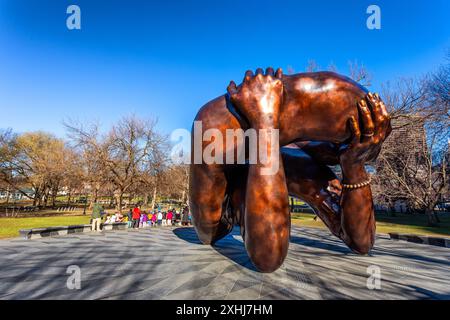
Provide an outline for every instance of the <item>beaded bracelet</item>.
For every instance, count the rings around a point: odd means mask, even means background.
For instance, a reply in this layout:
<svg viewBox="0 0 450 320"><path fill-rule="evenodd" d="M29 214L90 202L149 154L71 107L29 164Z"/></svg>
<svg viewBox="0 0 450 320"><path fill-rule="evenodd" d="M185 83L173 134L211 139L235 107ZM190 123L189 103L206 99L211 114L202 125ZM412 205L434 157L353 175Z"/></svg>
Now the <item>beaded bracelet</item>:
<svg viewBox="0 0 450 320"><path fill-rule="evenodd" d="M367 186L368 185L371 183L371 179L370 177L367 181L357 184L342 184L342 188L349 189L355 189Z"/></svg>

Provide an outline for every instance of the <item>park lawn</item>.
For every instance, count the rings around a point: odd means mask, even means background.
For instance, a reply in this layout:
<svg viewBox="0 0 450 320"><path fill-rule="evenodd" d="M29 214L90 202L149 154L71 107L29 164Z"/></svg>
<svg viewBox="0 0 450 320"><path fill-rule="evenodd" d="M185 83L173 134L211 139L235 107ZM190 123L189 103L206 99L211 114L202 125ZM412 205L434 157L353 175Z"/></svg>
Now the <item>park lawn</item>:
<svg viewBox="0 0 450 320"><path fill-rule="evenodd" d="M377 222L377 233L382 233L386 234L390 232L406 233L419 235L450 236L450 215L448 214L439 216L441 222L439 227L427 227L426 215L411 215L399 214L393 216L382 214L377 214L376 218ZM89 223L90 215L84 216L66 216L44 217L16 218L0 218L0 238L5 238L18 237L20 229L26 229L44 227L85 224ZM326 228L320 219L313 220L315 214L305 213L292 213L292 223L296 225L309 227Z"/></svg>
<svg viewBox="0 0 450 320"><path fill-rule="evenodd" d="M85 216L68 216L46 217L15 218L0 218L0 238L4 238L19 237L19 229L25 229L45 227L58 226L63 226L84 224L88 224L90 220L90 214Z"/></svg>
<svg viewBox="0 0 450 320"><path fill-rule="evenodd" d="M427 219L425 215L416 215L396 214L396 216L391 216L384 214L376 214L377 228L376 232L386 234L392 232L410 234L433 236L439 236L450 237L450 214L440 214L439 218L441 222L438 227L427 227ZM292 223L299 226L322 228L327 228L318 217L316 221L312 218L316 215L308 213L292 213Z"/></svg>

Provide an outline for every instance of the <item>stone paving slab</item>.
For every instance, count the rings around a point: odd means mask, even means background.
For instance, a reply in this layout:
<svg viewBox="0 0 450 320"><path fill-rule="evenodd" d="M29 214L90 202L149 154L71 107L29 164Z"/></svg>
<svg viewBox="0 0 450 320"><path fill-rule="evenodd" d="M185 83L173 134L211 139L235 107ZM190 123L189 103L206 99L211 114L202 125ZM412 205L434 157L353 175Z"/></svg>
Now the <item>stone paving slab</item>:
<svg viewBox="0 0 450 320"><path fill-rule="evenodd" d="M450 249L406 242L390 240L382 236L377 238L375 247L370 256L359 256L354 254L338 239L325 230L293 226L288 256L282 267L274 273L266 274L257 272L247 256L238 229L217 243L215 247L201 245L192 227L166 227L96 233L87 233L50 238L31 240L12 239L0 241L0 299L221 299L234 300L257 299L450 299ZM66 283L69 276L66 272L69 265L78 265L81 269L81 289L69 290ZM381 288L374 290L367 289L368 266L378 266L381 273Z"/></svg>

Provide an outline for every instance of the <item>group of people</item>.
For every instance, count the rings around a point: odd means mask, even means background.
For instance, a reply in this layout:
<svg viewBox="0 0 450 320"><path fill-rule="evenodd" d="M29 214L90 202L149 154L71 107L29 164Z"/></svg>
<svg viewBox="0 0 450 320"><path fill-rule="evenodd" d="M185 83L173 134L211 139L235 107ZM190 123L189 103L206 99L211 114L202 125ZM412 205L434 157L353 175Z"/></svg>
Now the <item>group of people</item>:
<svg viewBox="0 0 450 320"><path fill-rule="evenodd" d="M102 216L105 216L105 220L104 224L123 222L127 222L127 227L136 229L139 228L161 226L167 226L178 225L187 226L191 225L191 215L187 206L182 211L178 211L174 208L170 209L167 211L162 211L158 208L157 210L147 212L143 210L141 210L139 206L136 206L125 215L120 213L110 214L105 213L103 208L100 204L96 203L93 205L92 216L92 231L100 231L100 227L102 219Z"/></svg>
<svg viewBox="0 0 450 320"><path fill-rule="evenodd" d="M164 226L181 225L186 226L191 224L191 216L189 211L187 207L184 208L182 212L178 211L174 208L167 211L161 211L161 209L156 210L148 212L143 211L137 206L128 211L127 217L128 227L136 229L139 228L159 226Z"/></svg>

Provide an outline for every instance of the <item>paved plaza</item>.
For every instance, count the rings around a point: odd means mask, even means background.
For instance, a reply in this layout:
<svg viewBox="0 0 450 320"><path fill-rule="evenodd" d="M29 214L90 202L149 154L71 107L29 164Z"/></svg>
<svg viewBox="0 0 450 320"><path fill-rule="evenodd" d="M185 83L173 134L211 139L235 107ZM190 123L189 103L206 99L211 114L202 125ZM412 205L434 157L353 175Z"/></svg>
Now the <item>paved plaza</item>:
<svg viewBox="0 0 450 320"><path fill-rule="evenodd" d="M270 274L259 273L253 267L245 251L238 228L214 247L201 245L192 227L167 227L107 232L99 234L89 233L34 240L13 239L0 241L0 299L450 299L450 249L392 240L382 236L378 238L371 256L359 256L352 253L326 230L297 227L292 228L291 243L286 261L280 269ZM72 265L78 266L81 271L81 288L69 290L66 283L69 276L66 269ZM378 269L381 273L380 289L369 290L367 284L370 274ZM369 284L376 285L377 276L369 278Z"/></svg>

